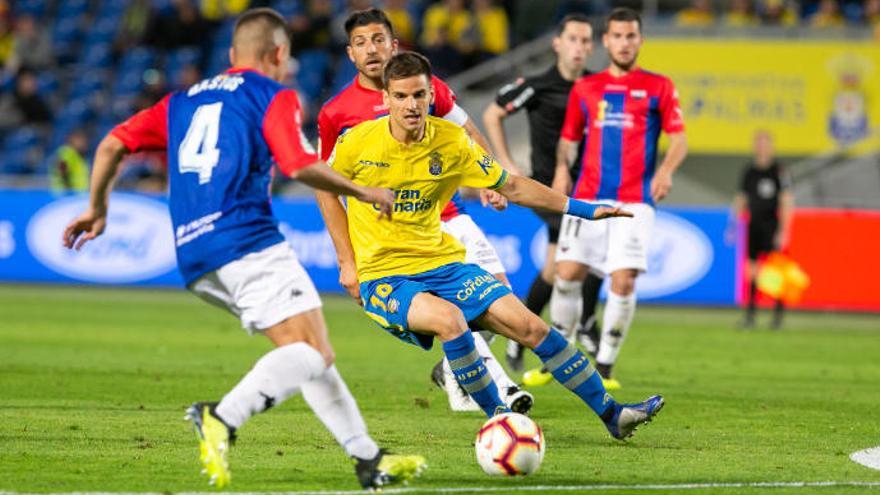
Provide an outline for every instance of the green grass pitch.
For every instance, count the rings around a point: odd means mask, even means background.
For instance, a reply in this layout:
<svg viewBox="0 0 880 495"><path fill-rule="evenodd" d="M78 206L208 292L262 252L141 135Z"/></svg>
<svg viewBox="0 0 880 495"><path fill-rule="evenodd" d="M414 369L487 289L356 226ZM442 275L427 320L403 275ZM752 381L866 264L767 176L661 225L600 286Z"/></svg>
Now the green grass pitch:
<svg viewBox="0 0 880 495"><path fill-rule="evenodd" d="M614 441L585 405L556 383L534 390L536 401L532 416L544 428L548 452L538 474L521 480L485 477L475 461L472 444L483 417L478 413L449 413L444 394L430 385L429 371L441 352L427 353L401 343L376 328L350 300L327 297L325 309L340 369L358 401L373 435L381 445L401 453L422 453L431 467L411 488L429 490L456 488L512 493L530 486L627 485L633 488L597 490L592 493L647 493L644 486L695 483L821 482L880 482L880 473L849 461L851 452L880 445L880 322L876 315L792 314L782 332L733 330L738 313L731 310L640 307L619 364L618 375L625 387L615 396L629 402L662 392L668 405L656 420L626 442ZM0 286L0 492L202 492L211 490L198 472L196 438L183 418L185 407L195 400L218 400L270 346L264 338L246 336L234 318L181 291ZM232 453L233 482L229 490L237 492L358 489L351 464L299 397L247 422ZM703 488L686 493L880 493L880 486ZM677 493L684 488L654 489L649 493ZM573 493L549 488L532 493Z"/></svg>

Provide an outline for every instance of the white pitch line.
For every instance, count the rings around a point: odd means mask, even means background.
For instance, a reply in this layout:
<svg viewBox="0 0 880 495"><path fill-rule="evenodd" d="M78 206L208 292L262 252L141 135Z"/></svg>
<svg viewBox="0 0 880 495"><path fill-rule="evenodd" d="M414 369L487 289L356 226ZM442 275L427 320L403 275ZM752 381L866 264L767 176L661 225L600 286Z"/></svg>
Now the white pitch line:
<svg viewBox="0 0 880 495"><path fill-rule="evenodd" d="M608 484L598 485L534 485L520 486L421 488L415 487L384 489L382 494L435 493L439 494L517 492L568 491L593 491L636 490L654 491L669 490L727 489L746 488L815 488L838 487L880 488L880 482L846 481L826 481L822 482L749 482L715 483L657 484L641 484L619 485ZM362 490L328 490L323 491L257 492L221 492L225 495L362 495L369 492ZM25 492L0 491L0 495L167 495L167 493L151 492L59 492L43 494L33 494ZM218 492L180 492L175 495L217 495Z"/></svg>

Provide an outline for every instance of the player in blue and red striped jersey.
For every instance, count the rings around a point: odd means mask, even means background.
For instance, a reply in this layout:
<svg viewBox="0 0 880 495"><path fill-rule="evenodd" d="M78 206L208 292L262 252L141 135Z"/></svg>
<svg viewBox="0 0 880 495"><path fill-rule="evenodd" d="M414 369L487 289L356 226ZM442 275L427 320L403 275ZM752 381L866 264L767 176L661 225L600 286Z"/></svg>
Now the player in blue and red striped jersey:
<svg viewBox="0 0 880 495"><path fill-rule="evenodd" d="M398 42L394 37L393 27L383 11L376 8L353 12L346 21L345 27L349 37L348 54L358 71L353 81L321 108L318 117L321 158L328 160L338 137L357 124L389 115L388 107L384 104L382 75L384 67L397 50ZM505 270L493 246L464 209L460 196L457 192L441 212L442 228L465 246L467 262L476 264L509 286ZM330 228L340 265L340 282L354 299L359 300L358 284L356 269L347 261L353 259L349 238L333 237L334 232L347 232L347 220L335 194L317 193L317 197L328 226L335 223L346 226L337 230ZM463 127L471 138L485 149L489 149L488 143L462 108L457 105L454 93L441 79L431 76L434 98L428 112ZM476 338L478 349L502 391L502 396L514 412L527 413L534 400L530 393L517 387L494 357L484 339L479 334ZM456 382L446 360L436 366L432 375L433 380L447 392L451 409L455 411L474 411L480 409ZM485 201L500 209L506 206L506 199L493 191L480 191Z"/></svg>
<svg viewBox="0 0 880 495"><path fill-rule="evenodd" d="M560 328L572 333L578 318L582 284L589 270L611 277L611 285L605 309L596 363L608 389L620 388L619 382L610 374L633 318L636 302L634 290L637 275L647 269L647 250L654 217L654 205L668 194L672 184L672 175L686 157L687 149L684 123L673 83L666 77L643 70L636 63L642 41L640 16L632 9L618 8L609 13L603 38L611 63L608 70L579 79L570 92L565 120L557 150L557 165L553 186L559 191L571 194L574 198L623 206L635 215L633 219L612 219L607 222L583 222L569 215L563 219L557 250L556 278L551 303L551 320ZM574 159L579 143L586 139L580 175L572 189L569 166ZM657 143L661 130L669 137L669 147L662 162L657 167Z"/></svg>
<svg viewBox="0 0 880 495"><path fill-rule="evenodd" d="M301 182L376 205L389 215L395 198L391 190L358 186L325 166L300 131L300 107L296 93L279 84L286 76L291 47L284 19L272 9L252 9L236 20L230 57L233 69L170 95L113 129L97 148L91 183L90 208L66 227L63 244L76 249L102 233L106 225L110 189L123 156L146 149L168 150L169 206L175 235L178 264L188 289L201 298L236 315L247 332L264 334L275 345L219 403L196 403L187 411L199 437L202 463L211 483L221 488L231 481L227 455L236 431L252 416L264 411L301 391L305 400L356 464L356 476L363 487L375 489L416 475L425 461L418 456L386 456L370 437L353 397L333 364L335 356L328 339L319 294L280 231L271 210L269 190L273 165Z"/></svg>

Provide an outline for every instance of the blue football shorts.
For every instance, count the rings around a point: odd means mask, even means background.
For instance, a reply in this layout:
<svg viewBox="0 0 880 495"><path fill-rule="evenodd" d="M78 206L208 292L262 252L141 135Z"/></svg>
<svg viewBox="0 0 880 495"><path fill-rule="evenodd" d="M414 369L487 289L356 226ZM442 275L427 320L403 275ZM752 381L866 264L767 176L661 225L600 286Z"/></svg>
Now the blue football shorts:
<svg viewBox="0 0 880 495"><path fill-rule="evenodd" d="M408 329L407 317L412 300L418 293L427 292L452 303L460 309L468 322L476 319L486 311L493 302L506 295L512 293L510 289L485 270L474 264L451 263L429 271L412 275L389 276L361 283L360 294L365 311L379 326L399 339L427 350L432 348L433 336L413 332Z"/></svg>

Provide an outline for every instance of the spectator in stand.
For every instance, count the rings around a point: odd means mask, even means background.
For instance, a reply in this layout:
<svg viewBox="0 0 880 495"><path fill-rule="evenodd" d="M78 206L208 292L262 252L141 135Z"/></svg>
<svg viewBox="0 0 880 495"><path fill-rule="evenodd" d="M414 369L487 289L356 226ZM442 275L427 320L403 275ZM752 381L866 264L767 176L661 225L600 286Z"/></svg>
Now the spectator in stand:
<svg viewBox="0 0 880 495"><path fill-rule="evenodd" d="M675 17L675 23L677 27L695 28L699 28L712 26L715 21L715 17L712 8L710 0L691 0L691 6L678 12Z"/></svg>
<svg viewBox="0 0 880 495"><path fill-rule="evenodd" d="M154 22L154 12L151 0L132 0L126 9L116 36L113 43L113 54L118 57L130 49L142 43L147 35L151 28L151 23Z"/></svg>
<svg viewBox="0 0 880 495"><path fill-rule="evenodd" d="M809 18L809 25L814 28L837 28L844 27L846 23L844 18L841 14L837 0L820 0L817 11Z"/></svg>
<svg viewBox="0 0 880 495"><path fill-rule="evenodd" d="M730 6L723 19L723 25L727 27L738 28L750 27L757 25L757 19L753 12L752 6L750 0L732 0Z"/></svg>
<svg viewBox="0 0 880 495"><path fill-rule="evenodd" d="M14 53L14 37L10 20L7 15L0 15L0 68L4 68L13 57Z"/></svg>
<svg viewBox="0 0 880 495"><path fill-rule="evenodd" d="M865 0L863 7L863 13L864 19L869 28L873 29L875 38L880 42L880 0Z"/></svg>
<svg viewBox="0 0 880 495"><path fill-rule="evenodd" d="M250 4L250 0L199 0L200 12L203 18L211 22L219 22L226 18L235 17L242 12L247 9Z"/></svg>
<svg viewBox="0 0 880 495"><path fill-rule="evenodd" d="M158 17L152 28L149 38L150 43L163 49L174 49L186 46L200 46L209 40L212 25L203 18L191 0L172 0L172 11Z"/></svg>
<svg viewBox="0 0 880 495"><path fill-rule="evenodd" d="M508 17L506 11L493 0L473 0L474 15L479 33L479 59L487 59L509 51L510 34Z"/></svg>
<svg viewBox="0 0 880 495"><path fill-rule="evenodd" d="M90 172L89 166L85 156L88 151L88 134L83 130L74 130L66 139L66 143L56 150L50 162L49 168L50 188L53 192L81 192L88 191Z"/></svg>
<svg viewBox="0 0 880 495"><path fill-rule="evenodd" d="M304 50L316 48L329 48L331 43L331 23L333 16L333 3L329 0L309 0L305 6L305 12L292 17L289 24L292 38L292 53L297 54Z"/></svg>
<svg viewBox="0 0 880 495"><path fill-rule="evenodd" d="M474 21L472 15L465 7L464 0L444 0L433 5L426 10L423 19L421 43L424 47L434 48L447 43L461 53L467 53L473 50L475 43L473 39Z"/></svg>
<svg viewBox="0 0 880 495"><path fill-rule="evenodd" d="M384 0L382 9L394 27L395 34L403 49L411 49L415 46L416 38L416 27L415 22L407 8L408 0Z"/></svg>
<svg viewBox="0 0 880 495"><path fill-rule="evenodd" d="M55 64L48 30L39 28L36 19L30 15L22 15L16 19L14 34L14 54L8 65L11 71L15 71L22 67L37 70L43 70Z"/></svg>
<svg viewBox="0 0 880 495"><path fill-rule="evenodd" d="M52 113L48 105L37 92L37 81L36 74L29 69L24 68L19 71L15 81L15 86L11 94L5 95L0 102L0 129L7 130L24 125L41 125L48 124L52 119Z"/></svg>
<svg viewBox="0 0 880 495"><path fill-rule="evenodd" d="M775 26L792 27L798 25L798 12L794 5L787 0L761 0L758 8L761 24Z"/></svg>

